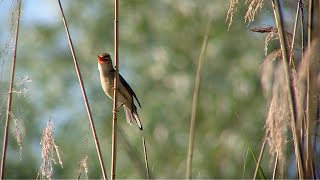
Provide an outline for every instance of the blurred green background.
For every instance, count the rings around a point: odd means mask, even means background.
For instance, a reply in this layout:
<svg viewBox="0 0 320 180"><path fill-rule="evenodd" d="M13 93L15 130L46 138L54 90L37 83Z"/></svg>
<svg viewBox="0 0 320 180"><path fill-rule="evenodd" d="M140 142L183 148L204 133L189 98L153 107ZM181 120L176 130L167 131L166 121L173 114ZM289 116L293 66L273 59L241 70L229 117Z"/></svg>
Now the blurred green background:
<svg viewBox="0 0 320 180"><path fill-rule="evenodd" d="M206 56L205 58L196 117L196 130L193 165L193 178L253 178L255 164L250 154L244 135L247 135L254 149L258 152L264 132L264 121L266 113L266 100L263 96L260 80L260 67L264 58L264 35L252 33L249 29L258 24L266 23L273 24L268 18L273 15L268 2L254 22L248 25L243 20L246 9L243 4L239 7L229 31L226 31L229 23L225 21L230 1L196 0L132 0L119 2L120 72L135 91L142 105L142 109L138 109L144 128L152 177L157 178L185 178L189 129L192 99L199 56L208 18L213 17ZM19 148L13 133L15 126L12 120L9 142L5 178L35 178L42 162L40 141L42 133L50 117L55 127L55 143L60 147L64 168L56 164L54 168L54 178L77 178L79 164L84 155L88 155L89 178L102 178L101 173L85 107L57 1L40 1L31 0L22 2L22 10L20 32L18 47L15 83L22 82L15 89L20 93L14 93L12 113L21 131L23 138L22 158L20 162ZM108 51L114 59L113 25L114 21L114 5L112 0L96 1L77 0L79 1L62 1L69 27L97 130L108 175L110 175L111 150L112 102L104 93L100 85L96 55ZM0 140L2 146L8 93L14 42L14 32L16 21L16 1L5 0L0 2L0 43L1 47L0 62L1 66L0 83L1 101ZM135 124L131 126L126 123L123 109L119 111L118 125L121 130L118 145L117 178L145 178L144 162L141 134ZM264 165L267 175L269 167L267 160ZM24 82L27 77L33 82Z"/></svg>

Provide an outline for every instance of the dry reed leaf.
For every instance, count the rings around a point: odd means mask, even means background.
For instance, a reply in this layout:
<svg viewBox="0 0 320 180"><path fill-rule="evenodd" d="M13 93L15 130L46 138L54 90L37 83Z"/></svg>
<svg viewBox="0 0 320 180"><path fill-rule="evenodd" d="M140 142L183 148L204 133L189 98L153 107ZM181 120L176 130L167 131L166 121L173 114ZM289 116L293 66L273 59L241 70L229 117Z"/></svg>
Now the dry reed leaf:
<svg viewBox="0 0 320 180"><path fill-rule="evenodd" d="M18 94L18 96L19 98L21 94L22 95L25 97L27 95L28 91L29 91L27 86L29 82L30 83L33 81L27 76L25 76L20 79L22 80L20 80L16 83L15 84L13 88L12 92Z"/></svg>
<svg viewBox="0 0 320 180"><path fill-rule="evenodd" d="M299 77L300 81L305 81L307 78L309 68L312 72L317 73L319 73L320 69L320 50L319 52L320 46L320 40L318 39L314 39L316 40L313 40L310 48L308 48L305 54L304 58L300 64L299 69Z"/></svg>
<svg viewBox="0 0 320 180"><path fill-rule="evenodd" d="M253 21L255 18L255 14L256 16L257 11L262 9L264 2L264 0L250 0L246 0L246 4L250 1L250 5L249 3L248 9L244 18L246 23L248 21L249 23Z"/></svg>
<svg viewBox="0 0 320 180"><path fill-rule="evenodd" d="M268 34L265 40L265 49L264 47L265 56L267 56L268 46L268 45L270 41L278 39L278 29L276 27L270 26L263 26L261 27L254 27L250 29L251 31L259 33L268 33Z"/></svg>
<svg viewBox="0 0 320 180"><path fill-rule="evenodd" d="M272 94L272 86L274 75L274 64L275 64L274 60L275 60L280 57L281 57L281 49L278 49L268 55L261 66L261 82L264 93L267 98Z"/></svg>
<svg viewBox="0 0 320 180"><path fill-rule="evenodd" d="M287 137L287 131L289 124L291 116L290 115L288 91L286 87L285 78L282 61L277 64L274 74L273 92L265 127L266 129L267 141L270 148L270 153L273 158L278 155L280 174L284 171L284 164L286 160L285 152Z"/></svg>
<svg viewBox="0 0 320 180"><path fill-rule="evenodd" d="M81 161L79 165L78 172L78 179L80 179L81 175L82 169L84 169L86 177L87 180L88 178L88 174L89 170L87 162L88 157L86 154L85 156Z"/></svg>
<svg viewBox="0 0 320 180"><path fill-rule="evenodd" d="M264 48L265 56L267 56L268 50L268 46L270 41L278 39L277 30L276 28L276 31L271 31L267 36L265 40L265 46Z"/></svg>
<svg viewBox="0 0 320 180"><path fill-rule="evenodd" d="M15 33L16 22L18 14L18 11L15 11L18 9L19 3L17 2L13 2L17 4L12 5L17 7L12 8L11 16L10 21L11 19L10 26L10 31L9 29L10 34L6 39L5 43L4 44L3 49L1 46L0 51L0 59L3 59L2 65L4 64L7 58L4 58L9 52L11 50L12 42L14 41Z"/></svg>
<svg viewBox="0 0 320 180"><path fill-rule="evenodd" d="M239 2L239 0L230 0L230 4L227 14L226 20L225 20L226 22L229 21L228 28L228 32L230 28L230 25L231 27L233 21L233 17L236 11L237 11L237 7Z"/></svg>
<svg viewBox="0 0 320 180"><path fill-rule="evenodd" d="M20 161L22 160L22 148L23 150L22 135L21 126L18 119L17 118L16 119L14 114L10 112L10 115L13 120L14 126L12 129L12 132L14 136L16 139L17 143L19 147Z"/></svg>
<svg viewBox="0 0 320 180"><path fill-rule="evenodd" d="M310 102L312 106L310 111L309 109L310 116L311 124L315 124L317 121L317 110L319 106L318 101L319 92L320 86L318 79L320 74L320 40L316 39L312 41L311 47L307 49L304 58L301 62L299 66L298 73L299 80L297 83L297 97L298 121L300 125L300 129L303 128L301 124L303 124L305 117L305 112L308 110L305 110L306 106L306 101L307 81L309 77L309 84ZM312 128L311 135L314 135Z"/></svg>
<svg viewBox="0 0 320 180"><path fill-rule="evenodd" d="M47 124L47 127L44 129L40 144L42 145L42 154L43 162L41 165L36 179L40 178L41 179L46 179L44 178L50 179L52 178L54 170L53 168L53 164L56 164L56 161L54 157L54 152L55 152L58 159L59 163L63 169L63 163L61 158L60 153L59 147L55 144L54 137L54 130L52 122L50 118Z"/></svg>
<svg viewBox="0 0 320 180"><path fill-rule="evenodd" d="M13 119L14 125L14 134L16 138L17 143L19 147L20 158L20 162L22 159L22 151L23 147L22 140L22 135L20 126L18 122L18 119L13 118L15 119Z"/></svg>
<svg viewBox="0 0 320 180"><path fill-rule="evenodd" d="M244 18L246 23L248 21L249 23L253 21L258 10L262 8L264 3L264 0L250 0L250 3L248 7L248 9ZM228 28L229 31L231 24L232 26L233 18L233 17L236 11L237 11L237 7L239 3L239 0L230 0L230 5L227 14L227 16L225 21L229 21ZM249 1L249 0L246 0L245 4L247 4Z"/></svg>

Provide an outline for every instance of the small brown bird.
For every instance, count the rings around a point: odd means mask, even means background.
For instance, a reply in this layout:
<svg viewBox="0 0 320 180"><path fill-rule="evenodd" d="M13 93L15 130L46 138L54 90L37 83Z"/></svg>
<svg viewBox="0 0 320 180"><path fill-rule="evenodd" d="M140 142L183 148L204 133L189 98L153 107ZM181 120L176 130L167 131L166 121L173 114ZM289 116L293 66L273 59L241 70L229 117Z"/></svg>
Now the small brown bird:
<svg viewBox="0 0 320 180"><path fill-rule="evenodd" d="M120 74L119 75L119 80L118 87L117 100L118 108L122 106L123 104L126 114L127 122L131 124L132 120L132 116L134 118L137 124L141 131L143 130L141 122L139 116L137 112L137 109L134 103L134 99L132 98L135 98L141 108L140 102L139 101L136 96L136 95L130 86ZM107 96L108 96L112 99L113 99L114 93L113 94L114 86L114 82L115 70L112 64L112 60L109 53L104 53L101 55L97 55L98 57L98 68L100 72L100 78L102 87Z"/></svg>

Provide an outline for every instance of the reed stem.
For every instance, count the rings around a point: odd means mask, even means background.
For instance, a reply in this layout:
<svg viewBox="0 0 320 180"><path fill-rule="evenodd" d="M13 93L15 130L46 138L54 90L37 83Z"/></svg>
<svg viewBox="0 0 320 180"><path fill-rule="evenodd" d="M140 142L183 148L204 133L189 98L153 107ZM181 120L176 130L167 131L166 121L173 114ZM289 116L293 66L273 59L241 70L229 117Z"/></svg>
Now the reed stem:
<svg viewBox="0 0 320 180"><path fill-rule="evenodd" d="M107 180L107 175L106 173L100 146L96 131L89 103L84 86L83 81L78 63L71 38L68 27L67 23L62 6L60 0L58 0L58 1L62 16L64 25L67 35L70 48L71 52L73 58L76 71L81 89L85 104L89 119L93 135L97 152L101 169L103 176L104 179Z"/></svg>
<svg viewBox="0 0 320 180"><path fill-rule="evenodd" d="M19 34L19 30L21 11L21 4L22 4L21 0L19 0L18 3L18 8L17 12L18 12L17 24L15 34L14 56L13 59L11 71L11 76L9 92L8 103L7 108L7 112L5 128L3 143L3 148L1 162L1 175L0 180L4 179L5 171L4 173L5 167L5 162L7 149L8 141L8 134L10 122L11 107L12 101L12 92L14 83L15 71L16 59L17 51L17 47Z"/></svg>
<svg viewBox="0 0 320 180"><path fill-rule="evenodd" d="M115 58L115 68L114 87L113 116L112 137L112 151L111 170L111 178L112 180L115 179L116 175L116 170L117 148L116 150L117 146L117 94L119 75L119 63L118 48L119 44L118 39L118 0L115 0L115 5L114 24L114 38Z"/></svg>

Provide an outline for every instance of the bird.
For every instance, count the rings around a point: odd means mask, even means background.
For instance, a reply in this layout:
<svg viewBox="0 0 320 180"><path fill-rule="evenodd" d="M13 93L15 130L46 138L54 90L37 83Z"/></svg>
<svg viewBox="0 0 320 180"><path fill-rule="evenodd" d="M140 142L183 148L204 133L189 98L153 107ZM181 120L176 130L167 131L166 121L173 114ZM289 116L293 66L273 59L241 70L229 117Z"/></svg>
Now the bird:
<svg viewBox="0 0 320 180"><path fill-rule="evenodd" d="M142 123L138 114L136 104L135 106L134 99L135 99L141 109L141 107L140 103L135 93L130 86L120 74L119 73L119 78L117 96L117 102L118 106L117 109L123 106L126 114L127 123L132 124L132 118L135 120L140 130L143 131ZM112 61L110 54L106 53L102 53L101 55L97 55L98 59L98 67L100 74L100 79L102 87L105 93L109 98L113 99L114 93L114 84L115 70L113 66Z"/></svg>

